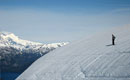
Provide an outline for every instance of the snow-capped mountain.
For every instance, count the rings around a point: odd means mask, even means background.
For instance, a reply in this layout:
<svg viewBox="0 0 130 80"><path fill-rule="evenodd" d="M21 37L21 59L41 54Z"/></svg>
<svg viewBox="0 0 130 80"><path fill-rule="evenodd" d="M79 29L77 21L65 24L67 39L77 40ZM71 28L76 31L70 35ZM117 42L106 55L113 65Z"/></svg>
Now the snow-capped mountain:
<svg viewBox="0 0 130 80"><path fill-rule="evenodd" d="M44 56L43 56L36 61L24 72L15 80L130 80L130 26L127 27L121 27L115 28L111 30L100 33L75 42L69 44L65 46L47 54ZM111 36L113 33L116 37L116 45L111 45Z"/></svg>
<svg viewBox="0 0 130 80"><path fill-rule="evenodd" d="M63 46L67 44L68 44L68 42L58 43L46 44L35 42L30 41L26 40L23 40L19 38L19 37L14 35L13 33L7 32L0 32L0 46L7 47L13 47L19 49L24 49L31 48L35 49L42 48L53 48L51 47L55 48Z"/></svg>
<svg viewBox="0 0 130 80"><path fill-rule="evenodd" d="M68 44L68 42L58 43L46 44L35 42L30 41L21 39L17 36L16 37L13 33L5 32L0 32L0 67L1 72L20 72L20 73L24 71L27 67L37 59L42 56L55 49L59 47L61 47Z"/></svg>

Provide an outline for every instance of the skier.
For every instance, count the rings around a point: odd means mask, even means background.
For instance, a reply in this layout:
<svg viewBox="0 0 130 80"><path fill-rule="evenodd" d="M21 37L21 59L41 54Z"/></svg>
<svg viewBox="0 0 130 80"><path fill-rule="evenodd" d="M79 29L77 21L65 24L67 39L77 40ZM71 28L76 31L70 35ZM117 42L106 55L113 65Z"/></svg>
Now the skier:
<svg viewBox="0 0 130 80"><path fill-rule="evenodd" d="M112 33L112 45L115 45L115 38L116 38Z"/></svg>

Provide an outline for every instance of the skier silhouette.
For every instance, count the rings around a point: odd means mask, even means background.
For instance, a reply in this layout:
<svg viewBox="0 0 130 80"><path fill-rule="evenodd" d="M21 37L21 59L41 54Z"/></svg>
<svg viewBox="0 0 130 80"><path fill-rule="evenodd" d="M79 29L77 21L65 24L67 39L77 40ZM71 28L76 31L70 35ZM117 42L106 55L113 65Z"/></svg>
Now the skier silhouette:
<svg viewBox="0 0 130 80"><path fill-rule="evenodd" d="M115 38L116 38L112 33L112 45L115 45Z"/></svg>

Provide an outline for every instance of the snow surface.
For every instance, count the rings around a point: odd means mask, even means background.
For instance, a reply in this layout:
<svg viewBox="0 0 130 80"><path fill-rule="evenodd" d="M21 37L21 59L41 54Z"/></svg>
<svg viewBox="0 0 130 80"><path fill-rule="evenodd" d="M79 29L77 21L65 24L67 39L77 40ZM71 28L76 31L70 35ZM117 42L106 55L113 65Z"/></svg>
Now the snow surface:
<svg viewBox="0 0 130 80"><path fill-rule="evenodd" d="M39 59L35 62L24 72L15 80L130 80L130 26L128 26L126 27L115 28L113 29L108 31L102 32L97 34L78 41L72 43L68 45L64 46L49 53ZM116 37L116 45L114 46L111 45L111 36L113 33Z"/></svg>

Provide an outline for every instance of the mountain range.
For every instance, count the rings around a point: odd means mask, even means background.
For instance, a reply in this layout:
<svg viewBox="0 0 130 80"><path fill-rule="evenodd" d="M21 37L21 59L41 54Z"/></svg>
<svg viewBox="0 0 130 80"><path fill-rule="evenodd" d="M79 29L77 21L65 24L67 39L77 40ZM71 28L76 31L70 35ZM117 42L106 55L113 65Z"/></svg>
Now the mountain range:
<svg viewBox="0 0 130 80"><path fill-rule="evenodd" d="M1 72L17 72L21 73L31 64L36 60L47 53L55 49L63 46L68 44L68 42L56 43L49 44L45 44L37 42L34 42L26 40L20 39L19 37L12 33L8 32L0 32L0 59L1 63L0 61Z"/></svg>

